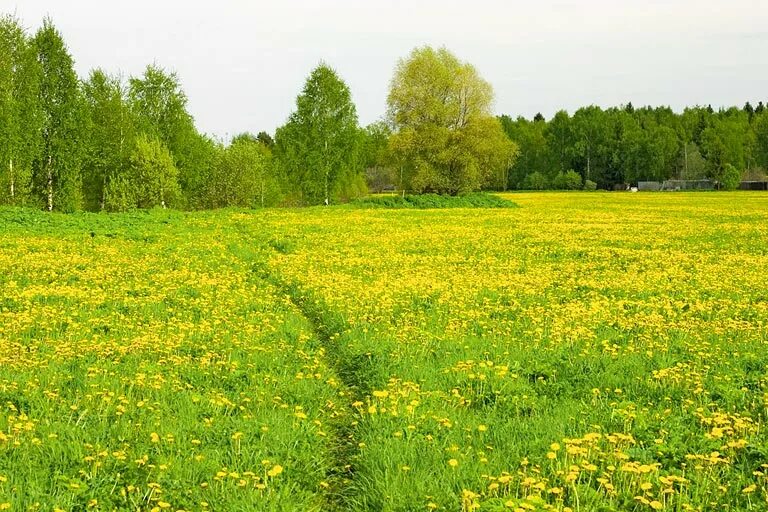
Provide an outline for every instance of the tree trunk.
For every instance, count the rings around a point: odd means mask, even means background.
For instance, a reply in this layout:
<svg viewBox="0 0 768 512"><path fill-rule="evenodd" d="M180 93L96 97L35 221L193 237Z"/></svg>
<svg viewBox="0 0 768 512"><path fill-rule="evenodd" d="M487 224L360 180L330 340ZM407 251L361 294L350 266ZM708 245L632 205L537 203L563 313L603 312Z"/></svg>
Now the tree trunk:
<svg viewBox="0 0 768 512"><path fill-rule="evenodd" d="M48 156L47 173L47 208L50 213L53 209L53 186L52 163L52 157L51 155Z"/></svg>
<svg viewBox="0 0 768 512"><path fill-rule="evenodd" d="M106 176L104 176L102 185L102 189L100 205L100 209L102 212L105 208L106 196L106 187L107 183Z"/></svg>
<svg viewBox="0 0 768 512"><path fill-rule="evenodd" d="M324 184L325 200L325 205L328 206L329 204L329 172L330 174L328 159L328 142L326 139L324 144L325 152L324 150L325 166L325 174L324 178L325 180Z"/></svg>
<svg viewBox="0 0 768 512"><path fill-rule="evenodd" d="M13 166L13 161L12 157L9 161L10 186L10 194L11 202L14 203L15 195L15 180Z"/></svg>
<svg viewBox="0 0 768 512"><path fill-rule="evenodd" d="M324 187L325 201L325 205L328 206L329 204L329 174L327 170L325 173Z"/></svg>

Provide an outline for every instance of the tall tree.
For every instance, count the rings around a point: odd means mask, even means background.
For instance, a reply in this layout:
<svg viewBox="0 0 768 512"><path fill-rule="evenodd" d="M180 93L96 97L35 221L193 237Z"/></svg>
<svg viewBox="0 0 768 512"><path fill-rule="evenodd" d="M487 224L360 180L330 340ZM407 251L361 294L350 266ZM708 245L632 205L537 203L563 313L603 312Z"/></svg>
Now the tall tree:
<svg viewBox="0 0 768 512"><path fill-rule="evenodd" d="M86 209L99 210L104 208L105 194L110 180L125 174L129 156L134 144L135 132L133 121L127 102L127 92L118 77L109 76L100 69L92 70L88 80L83 85L83 92L88 114L90 131L87 143L87 152L83 167L84 173L83 184Z"/></svg>
<svg viewBox="0 0 768 512"><path fill-rule="evenodd" d="M546 134L547 125L543 120L531 122L521 116L514 120L507 116L500 116L500 121L506 135L519 146L520 154L511 167L504 187L521 188L524 184L526 176L535 173L551 178L558 170L551 152Z"/></svg>
<svg viewBox="0 0 768 512"><path fill-rule="evenodd" d="M187 109L188 99L181 86L177 73L169 72L156 65L149 65L140 78L130 78L129 83L129 101L138 132L157 138L170 151L175 165L179 172L179 182L185 195L193 200L204 186L205 176L211 164L215 145L211 139L198 133L194 125L194 121Z"/></svg>
<svg viewBox="0 0 768 512"><path fill-rule="evenodd" d="M73 62L61 35L47 18L33 39L41 71L39 102L43 116L41 150L33 168L33 183L48 210L72 211L81 208L81 176L80 169L83 153L84 125L86 121L77 77L73 67Z"/></svg>
<svg viewBox="0 0 768 512"><path fill-rule="evenodd" d="M427 46L413 50L409 57L399 62L392 80L388 97L388 114L391 122L397 131L393 137L391 147L397 158L407 171L403 173L409 186L416 191L432 191L451 194L467 192L492 184L493 178L510 167L517 153L516 144L505 137L500 122L491 115L493 91L489 83L482 79L473 66L458 59L445 48L435 49Z"/></svg>
<svg viewBox="0 0 768 512"><path fill-rule="evenodd" d="M12 204L24 204L30 200L32 191L32 166L40 146L40 127L42 119L39 103L40 70L37 62L35 48L17 19L11 16L2 16L0 20L0 201Z"/></svg>
<svg viewBox="0 0 768 512"><path fill-rule="evenodd" d="M584 179L594 181L601 185L606 185L605 174L609 161L608 154L611 134L606 115L599 106L589 106L577 110L572 119L572 126L574 137L574 143L571 148L573 160L582 171Z"/></svg>
<svg viewBox="0 0 768 512"><path fill-rule="evenodd" d="M290 116L288 122L276 131L275 144L276 156L294 187L299 191L302 201L308 204L328 204L334 196L343 195L343 189L350 184L362 181L362 161L359 154L361 139L356 110L349 88L329 66L322 64L313 70L306 82L302 92L297 98L297 108Z"/></svg>

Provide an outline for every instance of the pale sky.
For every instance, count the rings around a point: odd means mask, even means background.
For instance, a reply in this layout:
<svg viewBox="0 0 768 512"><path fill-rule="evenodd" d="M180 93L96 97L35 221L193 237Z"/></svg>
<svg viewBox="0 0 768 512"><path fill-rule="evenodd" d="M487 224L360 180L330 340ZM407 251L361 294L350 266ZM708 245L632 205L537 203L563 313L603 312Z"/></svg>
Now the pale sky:
<svg viewBox="0 0 768 512"><path fill-rule="evenodd" d="M137 76L152 61L178 73L189 99L189 108L200 130L224 139L243 131L270 131L285 122L307 75L322 59L335 68L350 87L363 125L383 117L388 87L396 61L420 45L446 46L461 59L471 62L496 90L495 112L530 117L540 111L548 118L560 108L571 111L591 103L606 107L631 102L635 105L668 105L677 110L687 105L740 106L746 101L768 101L768 0L544 0L527 2L507 0L327 0L215 1L139 0L0 0L0 13L14 13L33 31L48 14L63 34L82 78L94 67Z"/></svg>

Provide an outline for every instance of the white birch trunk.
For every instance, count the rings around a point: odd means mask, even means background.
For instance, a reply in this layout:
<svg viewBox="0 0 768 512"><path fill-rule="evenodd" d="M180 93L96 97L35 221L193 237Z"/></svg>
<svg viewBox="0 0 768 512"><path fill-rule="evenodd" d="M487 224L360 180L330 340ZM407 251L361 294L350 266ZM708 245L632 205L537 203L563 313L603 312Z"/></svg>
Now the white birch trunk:
<svg viewBox="0 0 768 512"><path fill-rule="evenodd" d="M52 156L50 155L48 156L47 175L47 208L49 212L53 210L53 186L52 163Z"/></svg>
<svg viewBox="0 0 768 512"><path fill-rule="evenodd" d="M14 201L15 195L15 179L13 165L13 161L12 157L9 161L10 186L10 197L12 202Z"/></svg>

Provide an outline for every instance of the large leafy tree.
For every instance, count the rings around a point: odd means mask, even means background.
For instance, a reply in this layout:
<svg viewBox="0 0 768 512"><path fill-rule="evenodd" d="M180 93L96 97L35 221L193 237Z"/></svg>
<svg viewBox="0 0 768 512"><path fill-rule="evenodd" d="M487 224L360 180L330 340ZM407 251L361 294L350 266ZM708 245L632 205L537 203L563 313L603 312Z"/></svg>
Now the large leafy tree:
<svg viewBox="0 0 768 512"><path fill-rule="evenodd" d="M178 151L184 143L189 131L194 129L191 116L187 111L188 98L181 88L180 82L176 74L165 70L155 65L148 65L141 78L134 77L129 80L129 88L128 95L131 108L134 114L138 130L147 135L159 139L171 152Z"/></svg>
<svg viewBox="0 0 768 512"><path fill-rule="evenodd" d="M347 194L348 189L363 181L360 151L361 137L355 105L352 101L350 90L333 69L322 63L313 70L306 82L302 92L297 98L297 108L290 116L287 123L277 130L275 138L275 152L280 164L293 188L299 193L301 201L307 204L327 204L333 199Z"/></svg>
<svg viewBox="0 0 768 512"><path fill-rule="evenodd" d="M606 182L605 175L609 162L609 148L611 136L610 128L607 122L607 117L600 107L590 106L577 110L572 118L573 142L571 149L572 160L583 170L584 179L594 181L603 186Z"/></svg>
<svg viewBox="0 0 768 512"><path fill-rule="evenodd" d="M413 50L409 57L399 62L392 81L388 98L388 116L396 130L390 145L405 186L419 192L428 191L456 194L479 189L484 186L499 186L499 176L513 163L517 150L516 145L505 136L499 122L491 113L493 94L490 84L481 78L473 66L460 61L445 48L435 49L427 46Z"/></svg>
<svg viewBox="0 0 768 512"><path fill-rule="evenodd" d="M149 65L140 79L135 77L129 80L129 102L138 132L158 139L171 153L175 166L179 172L179 182L184 194L190 201L192 206L196 206L202 190L205 185L206 175L212 163L216 144L209 138L198 133L194 125L194 120L187 110L188 98L182 89L178 76L155 65Z"/></svg>
<svg viewBox="0 0 768 512"><path fill-rule="evenodd" d="M73 67L73 61L61 36L50 20L46 19L33 40L41 73L38 99L42 115L41 150L33 168L33 180L35 188L48 210L72 211L81 207L81 175L80 168L84 151L83 137L84 133L83 127L87 121L84 111L78 80Z"/></svg>
<svg viewBox="0 0 768 512"><path fill-rule="evenodd" d="M39 104L40 73L34 46L16 18L4 15L0 20L0 202L15 204L24 204L31 198L32 166L40 146L40 124L42 120Z"/></svg>
<svg viewBox="0 0 768 512"><path fill-rule="evenodd" d="M84 173L84 196L86 208L93 210L104 209L105 195L109 181L125 174L130 153L134 145L135 132L133 120L127 101L127 91L118 77L110 76L98 69L91 72L89 79L82 85L88 115L90 132L87 142L87 152L83 167Z"/></svg>

